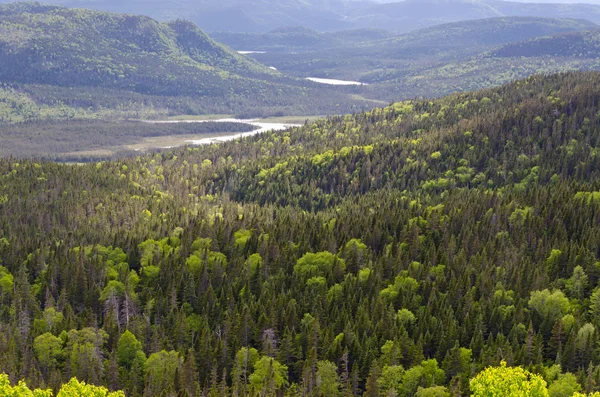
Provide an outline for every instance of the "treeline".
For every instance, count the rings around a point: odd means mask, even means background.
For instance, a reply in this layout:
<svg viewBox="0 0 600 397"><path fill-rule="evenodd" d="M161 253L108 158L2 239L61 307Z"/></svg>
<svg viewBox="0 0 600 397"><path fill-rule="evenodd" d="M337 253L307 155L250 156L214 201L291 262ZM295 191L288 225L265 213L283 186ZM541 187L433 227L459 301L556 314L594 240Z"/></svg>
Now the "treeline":
<svg viewBox="0 0 600 397"><path fill-rule="evenodd" d="M0 368L13 382L24 377L32 387L58 389L72 377L132 396L154 395L261 396L469 396L471 379L484 368L504 362L525 367L545 380L553 397L600 391L600 289L600 162L599 73L579 73L532 78L496 89L456 95L433 101L409 101L364 113L327 119L299 128L206 147L186 148L129 159L78 166L10 159L0 160Z"/></svg>

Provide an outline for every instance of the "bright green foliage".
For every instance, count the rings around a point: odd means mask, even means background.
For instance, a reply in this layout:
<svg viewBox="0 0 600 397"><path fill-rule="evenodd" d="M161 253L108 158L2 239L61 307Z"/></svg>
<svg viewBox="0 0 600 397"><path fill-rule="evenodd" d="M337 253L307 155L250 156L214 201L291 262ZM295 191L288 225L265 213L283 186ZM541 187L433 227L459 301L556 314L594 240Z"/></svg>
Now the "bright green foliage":
<svg viewBox="0 0 600 397"><path fill-rule="evenodd" d="M119 297L123 295L126 289L123 283L116 280L110 280L107 285L102 292L100 296L100 300L104 302L114 298Z"/></svg>
<svg viewBox="0 0 600 397"><path fill-rule="evenodd" d="M551 322L552 322L568 313L570 309L570 304L568 299L561 290L556 290L551 292L547 289L542 291L533 291L529 300L529 306L543 318Z"/></svg>
<svg viewBox="0 0 600 397"><path fill-rule="evenodd" d="M547 268L549 272L554 272L559 270L560 269L561 261L562 257L563 259L563 254L561 250L555 249L553 249L550 254L546 261Z"/></svg>
<svg viewBox="0 0 600 397"><path fill-rule="evenodd" d="M64 358L63 340L49 333L38 336L34 341L33 347L37 358L41 365L47 369L55 368L59 361Z"/></svg>
<svg viewBox="0 0 600 397"><path fill-rule="evenodd" d="M319 253L308 253L298 259L294 268L294 272L304 277L319 276L326 276L330 274L333 269L335 263L342 269L346 268L343 260L337 257L333 254L329 252L321 252Z"/></svg>
<svg viewBox="0 0 600 397"><path fill-rule="evenodd" d="M19 384L13 387L10 383L8 376L5 374L0 374L0 396L7 397L52 397L53 395L52 390L30 390L24 382L19 382Z"/></svg>
<svg viewBox="0 0 600 397"><path fill-rule="evenodd" d="M246 245L252 234L253 233L249 230L241 229L243 230L239 230L234 233L234 238L236 247L243 250Z"/></svg>
<svg viewBox="0 0 600 397"><path fill-rule="evenodd" d="M450 397L451 395L448 391L446 387L442 386L433 386L435 387L423 388L419 387L416 394L415 393L415 397Z"/></svg>
<svg viewBox="0 0 600 397"><path fill-rule="evenodd" d="M548 389L549 397L568 397L572 396L576 393L581 391L581 386L578 382L577 377L573 374L567 373L559 376L560 377L550 385Z"/></svg>
<svg viewBox="0 0 600 397"><path fill-rule="evenodd" d="M317 375L316 379L317 391L317 395L321 397L326 397L330 396L334 397L339 395L339 380L336 365L329 361L319 361L317 364Z"/></svg>
<svg viewBox="0 0 600 397"><path fill-rule="evenodd" d="M165 392L171 392L174 390L176 379L176 373L179 371L183 361L179 354L174 351L167 351L163 350L159 352L151 354L146 361L145 370L147 389L152 395L159 395Z"/></svg>
<svg viewBox="0 0 600 397"><path fill-rule="evenodd" d="M589 313L595 325L600 326L600 288L596 288L592 294L590 298L590 304Z"/></svg>
<svg viewBox="0 0 600 397"><path fill-rule="evenodd" d="M420 365L408 369L403 376L402 387L402 395L406 396L410 396L417 392L418 387L423 387L427 388L442 384L444 382L445 374L443 370L438 367L438 361L433 359L423 361Z"/></svg>
<svg viewBox="0 0 600 397"><path fill-rule="evenodd" d="M88 385L83 382L80 382L74 378L63 386L57 395L57 397L78 397L82 396L91 397L125 397L125 394L122 392L109 392L106 388Z"/></svg>
<svg viewBox="0 0 600 397"><path fill-rule="evenodd" d="M238 397L251 390L270 395L278 372L268 370L269 356L286 368L278 394L317 393L318 362L335 363L342 393L353 390L413 396L421 389L443 386L456 395L469 395L469 381L479 369L504 360L542 374L550 386L564 373L575 373L582 390L593 390L600 382L598 348L598 297L594 290L600 281L598 207L573 198L578 191L597 190L600 164L597 94L600 90L600 73L531 78L499 89L427 101L413 100L413 113L397 114L392 107L323 120L290 131L270 133L221 145L183 148L126 159L74 166L41 161L0 159L0 194L11 198L0 206L0 236L10 242L0 247L0 259L13 276L12 294L0 293L0 358L11 379L27 379L30 386L59 388L73 376L86 383L123 390L129 397L164 393ZM316 154L351 146L373 146L370 152L354 149L317 167L310 161ZM258 181L255 174L286 160L291 171ZM424 192L422 182L446 178L452 187L440 192ZM457 179L460 167L473 168L473 175L484 174L478 184ZM240 230L254 231L242 251L234 245L234 233ZM523 189L515 187L538 166L539 180ZM510 220L515 210L532 208L522 224ZM154 356L142 368L137 352ZM255 273L251 271L256 253L264 260ZM199 170L205 158L213 161L210 170ZM110 283L118 294L101 295ZM153 214L147 221L139 216L145 208ZM442 151L442 159L430 160L433 151ZM542 114L543 127L533 123ZM194 267L185 260L196 256ZM249 354L236 355L245 346Z"/></svg>
<svg viewBox="0 0 600 397"><path fill-rule="evenodd" d="M58 312L54 307L49 307L44 310L42 317L34 320L34 325L33 327L39 334L53 331L60 327L64 320L64 316L62 312Z"/></svg>
<svg viewBox="0 0 600 397"><path fill-rule="evenodd" d="M579 192L575 195L575 199L584 201L588 204L594 204L600 202L600 192Z"/></svg>
<svg viewBox="0 0 600 397"><path fill-rule="evenodd" d="M142 345L130 331L126 330L121 336L118 341L116 354L117 354L117 364L128 369L131 369L136 361L142 368L146 361L146 356L142 349Z"/></svg>
<svg viewBox="0 0 600 397"><path fill-rule="evenodd" d="M416 292L419 286L418 281L411 277L401 274L395 278L394 283L395 284L391 284L380 292L380 295L384 298L392 300L396 299L400 293L404 294L409 295ZM402 317L408 314L403 312Z"/></svg>
<svg viewBox="0 0 600 397"><path fill-rule="evenodd" d="M256 253L250 256L247 261L249 267L250 273L251 274L253 275L257 273L257 271L261 268L263 264L263 260L260 254Z"/></svg>
<svg viewBox="0 0 600 397"><path fill-rule="evenodd" d="M347 252L354 250L358 251L359 253L363 253L367 250L367 246L359 239L350 239L352 240L348 241L344 247L344 251Z"/></svg>
<svg viewBox="0 0 600 397"><path fill-rule="evenodd" d="M490 367L479 374L472 380L470 386L474 397L502 397L506 396L523 397L547 397L549 396L545 381L538 375L532 374L519 367L507 367L505 362L502 362L500 367Z"/></svg>
<svg viewBox="0 0 600 397"><path fill-rule="evenodd" d="M101 350L108 338L108 334L102 330L97 331L92 328L85 328L79 331L75 330L68 331L65 351L67 360L71 375L86 382L93 383L99 383L104 373L103 358L101 355Z"/></svg>
<svg viewBox="0 0 600 397"><path fill-rule="evenodd" d="M254 370L255 363L259 361L260 357L258 350L254 348L241 348L236 354L232 373L233 387L239 390L245 390L246 384L248 383L248 379Z"/></svg>
<svg viewBox="0 0 600 397"><path fill-rule="evenodd" d="M358 277L359 281L363 283L367 281L370 277L371 273L371 269L367 268L359 270Z"/></svg>
<svg viewBox="0 0 600 397"><path fill-rule="evenodd" d="M12 294L13 290L14 282L14 278L12 274L4 267L0 265L0 293L7 294Z"/></svg>
<svg viewBox="0 0 600 397"><path fill-rule="evenodd" d="M327 281L324 277L320 276L316 277L312 277L306 281L306 286L316 291L320 290L326 287L327 285Z"/></svg>
<svg viewBox="0 0 600 397"><path fill-rule="evenodd" d="M401 347L398 343L388 340L384 344L381 348L380 363L384 365L395 365L399 362L402 357Z"/></svg>
<svg viewBox="0 0 600 397"><path fill-rule="evenodd" d="M385 393L395 392L396 394L402 390L403 378L406 371L402 366L398 365L385 365L382 370L381 375L377 381L380 390Z"/></svg>
<svg viewBox="0 0 600 397"><path fill-rule="evenodd" d="M275 391L280 389L288 384L287 366L283 365L273 358L266 356L264 356L254 363L254 372L249 377L249 381L250 389L254 391L254 392L267 393L267 395L274 395Z"/></svg>
<svg viewBox="0 0 600 397"><path fill-rule="evenodd" d="M442 156L441 152L437 151L437 152L432 153L430 157L432 158L430 159L436 160L440 159Z"/></svg>
<svg viewBox="0 0 600 397"><path fill-rule="evenodd" d="M578 299L582 299L588 284L588 277L584 270L581 266L576 266L573 271L573 275L566 283L566 288L569 293L569 295Z"/></svg>
<svg viewBox="0 0 600 397"><path fill-rule="evenodd" d="M396 316L397 320L404 326L408 326L412 324L416 321L416 317L415 316L410 310L406 309L403 309L399 310Z"/></svg>
<svg viewBox="0 0 600 397"><path fill-rule="evenodd" d="M533 208L529 207L528 207L521 209L517 209L510 215L509 220L510 224L515 227L523 227L527 219L531 214L533 212Z"/></svg>
<svg viewBox="0 0 600 397"><path fill-rule="evenodd" d="M125 397L124 392L110 392L104 387L100 387L86 384L74 378L62 386L56 397ZM51 397L54 395L51 390L30 390L24 382L20 382L17 386L12 387L6 374L0 374L0 396L5 397Z"/></svg>

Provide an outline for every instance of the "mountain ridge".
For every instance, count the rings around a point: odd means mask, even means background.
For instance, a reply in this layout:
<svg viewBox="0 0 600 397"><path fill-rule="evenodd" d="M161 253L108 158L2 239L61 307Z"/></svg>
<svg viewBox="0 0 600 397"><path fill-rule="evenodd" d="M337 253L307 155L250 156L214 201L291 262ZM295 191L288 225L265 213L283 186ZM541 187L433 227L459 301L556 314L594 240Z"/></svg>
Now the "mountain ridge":
<svg viewBox="0 0 600 397"><path fill-rule="evenodd" d="M146 16L48 6L37 3L16 3L0 6L0 82L21 93L27 93L43 101L42 105L56 108L72 102L86 103L85 110L103 108L107 102L105 95L114 96L111 106L117 109L132 103L134 108L159 109L162 114L199 114L273 115L307 113L316 114L322 106L332 112L340 107L350 110L354 106L363 107L371 101L353 98L349 95L286 76L234 51L215 41L190 21L180 20L160 22ZM94 90L98 95L89 95L85 90Z"/></svg>
<svg viewBox="0 0 600 397"><path fill-rule="evenodd" d="M276 2L225 0L224 1L206 0L199 2L188 0L167 3L159 0L149 0L142 3L131 0L120 1L104 0L83 1L77 0L48 0L69 7L84 7L137 14L143 14L164 21L182 18L189 19L207 32L224 31L255 33L265 33L278 28L292 26L303 26L322 32L374 27L399 33L403 33L425 27L451 22L503 16L531 16L561 18L584 18L600 24L600 5L592 4L519 3L496 0L453 0L451 4L446 1L432 0L385 3L374 3L366 0L354 1L335 0L326 2L287 0ZM5 3L11 0L0 0Z"/></svg>

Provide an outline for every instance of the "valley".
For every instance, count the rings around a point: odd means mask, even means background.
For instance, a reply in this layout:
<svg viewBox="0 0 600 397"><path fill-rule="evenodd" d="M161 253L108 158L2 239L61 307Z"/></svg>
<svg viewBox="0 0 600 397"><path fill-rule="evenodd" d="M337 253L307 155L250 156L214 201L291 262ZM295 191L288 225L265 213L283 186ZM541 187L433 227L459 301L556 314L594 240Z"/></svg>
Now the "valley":
<svg viewBox="0 0 600 397"><path fill-rule="evenodd" d="M0 397L600 397L600 5L469 0L370 1L362 0L144 0L52 0L60 5L0 0Z"/></svg>
<svg viewBox="0 0 600 397"><path fill-rule="evenodd" d="M16 124L26 124L17 128L56 139L58 127L40 131L44 123L60 124L79 123L106 121L110 125L121 120L165 120L175 117L201 118L210 114L228 114L225 118L248 119L289 116L304 120L313 116L351 113L411 98L439 97L456 92L492 87L531 75L600 68L596 47L597 24L584 20L529 17L505 17L445 24L400 35L374 29L321 33L305 28L283 28L267 33L218 33L214 35L234 49L219 43L190 23L182 21L162 23L148 18L22 3L0 6L0 27L4 33L0 40L0 51L6 61L0 68L0 133L11 145L4 153L55 159L80 153L82 158L91 161L118 155L134 155L136 150L153 150L230 134L200 136L191 131L181 135L142 136L140 141L127 141L99 147L93 139L87 148L77 143L85 139L86 131L77 132L72 147L31 143L27 134L11 133ZM85 46L100 30L103 36L92 51ZM24 35L22 27L26 20L29 25ZM517 55L514 48L528 48ZM78 43L75 47L56 43Z"/></svg>

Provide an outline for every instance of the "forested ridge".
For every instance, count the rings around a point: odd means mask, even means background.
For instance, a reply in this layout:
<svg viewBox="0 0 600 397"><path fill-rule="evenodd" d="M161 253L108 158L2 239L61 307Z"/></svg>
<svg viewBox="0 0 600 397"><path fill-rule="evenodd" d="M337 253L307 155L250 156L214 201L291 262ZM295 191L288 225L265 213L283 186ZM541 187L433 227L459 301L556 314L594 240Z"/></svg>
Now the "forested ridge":
<svg viewBox="0 0 600 397"><path fill-rule="evenodd" d="M182 19L164 23L143 16L49 6L31 2L0 4L0 122L14 122L81 118L144 118L178 114L230 114L243 115L253 111L253 116L350 112L355 107L362 109L372 102L338 91L308 84L304 81L287 77L214 41L194 24Z"/></svg>
<svg viewBox="0 0 600 397"><path fill-rule="evenodd" d="M243 34L216 34L219 39L237 49L261 49L266 52L248 55L267 65L272 65L285 74L300 77L319 77L358 81L367 84L359 88L363 97L396 102L405 99L439 97L458 92L494 87L535 74L549 74L568 71L597 70L599 66L597 46L598 25L583 19L524 17L512 16L456 22L430 27L383 39L352 39L351 31L315 36L303 30L270 33L262 35ZM348 42L344 45L335 45L336 41L344 37ZM313 42L312 48L302 48L302 42ZM246 47L253 42L255 47Z"/></svg>
<svg viewBox="0 0 600 397"><path fill-rule="evenodd" d="M330 118L287 131L268 133L218 145L184 148L136 158L74 166L12 158L0 160L0 369L14 382L24 378L31 387L58 389L72 377L132 396L170 395L241 396L470 396L470 380L488 366L520 366L540 376L528 378L552 397L600 391L600 226L600 73L572 73L549 76L536 76L495 89L455 95L432 101L407 101L364 113Z"/></svg>

